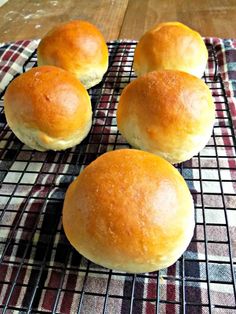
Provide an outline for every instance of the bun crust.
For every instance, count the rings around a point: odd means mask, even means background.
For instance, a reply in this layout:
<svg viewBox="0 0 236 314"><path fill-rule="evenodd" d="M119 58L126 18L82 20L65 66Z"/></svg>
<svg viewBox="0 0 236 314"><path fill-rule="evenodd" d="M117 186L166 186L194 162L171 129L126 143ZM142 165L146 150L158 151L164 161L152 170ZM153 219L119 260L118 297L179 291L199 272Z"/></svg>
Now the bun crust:
<svg viewBox="0 0 236 314"><path fill-rule="evenodd" d="M62 150L80 143L87 135L91 127L92 112L90 98L84 86L70 73L59 68L51 66L35 67L19 76L11 82L6 91L4 99L4 106L6 118L11 129L20 140L30 147L41 151L50 150Z"/></svg>
<svg viewBox="0 0 236 314"><path fill-rule="evenodd" d="M177 22L169 22L167 23L162 23L155 26L144 34L137 45L134 56L134 68L137 75L139 76L152 71L157 70L172 69L187 72L200 78L203 74L208 60L208 52L204 42L200 34L181 23Z"/></svg>
<svg viewBox="0 0 236 314"><path fill-rule="evenodd" d="M38 47L38 65L52 65L60 67L70 72L78 78L87 89L99 83L102 79L104 74L107 70L108 66L108 49L104 38L100 31L95 26L88 22L80 20L75 20L57 26L47 33L41 41Z"/></svg>
<svg viewBox="0 0 236 314"><path fill-rule="evenodd" d="M166 159L172 163L177 163L182 162L191 158L205 147L211 135L215 117L215 108L212 96L210 90L204 82L196 77L183 72L170 70L164 71L154 71L142 76L128 84L122 93L119 101L117 113L117 122L120 132L133 147L142 149L158 155Z"/></svg>
<svg viewBox="0 0 236 314"><path fill-rule="evenodd" d="M69 187L66 193L63 210L63 223L65 234L72 245L84 256L94 262L105 267L132 273L149 272L169 266L177 260L187 247L193 234L194 224L194 211L192 198L184 179L174 167L162 158L146 152L129 149L122 149L104 154L89 165L85 169Z"/></svg>

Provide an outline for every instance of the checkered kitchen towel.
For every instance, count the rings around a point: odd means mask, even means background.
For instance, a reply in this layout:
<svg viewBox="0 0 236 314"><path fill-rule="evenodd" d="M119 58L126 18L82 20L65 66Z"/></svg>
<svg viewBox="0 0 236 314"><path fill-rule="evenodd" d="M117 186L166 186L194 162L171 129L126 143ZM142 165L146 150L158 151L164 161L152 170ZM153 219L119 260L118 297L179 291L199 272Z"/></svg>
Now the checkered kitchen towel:
<svg viewBox="0 0 236 314"><path fill-rule="evenodd" d="M204 150L189 161L177 166L188 184L194 199L196 212L196 229L193 239L184 255L172 266L159 272L147 274L132 275L106 269L92 263L80 256L68 243L61 226L61 212L64 195L68 185L84 166L101 154L108 150L129 147L117 130L115 112L122 88L133 78L132 63L135 42L131 41L109 43L111 60L109 69L100 85L90 90L90 94L94 108L94 119L92 129L86 140L80 145L64 152L36 152L31 150L16 139L6 124L3 108L0 107L0 270L0 311L7 313L92 313L181 313L206 313L236 313L235 295L236 191L236 170L235 141L232 124L236 124L236 41L213 38L205 38L206 43L209 47L209 62L206 71L205 79L212 92L215 101L217 118L212 137ZM3 92L8 83L18 74L32 66L28 59L35 60L33 53L39 41L20 41L13 43L0 45L0 81L1 107L3 103ZM215 65L212 48L215 52L219 76L214 77Z"/></svg>

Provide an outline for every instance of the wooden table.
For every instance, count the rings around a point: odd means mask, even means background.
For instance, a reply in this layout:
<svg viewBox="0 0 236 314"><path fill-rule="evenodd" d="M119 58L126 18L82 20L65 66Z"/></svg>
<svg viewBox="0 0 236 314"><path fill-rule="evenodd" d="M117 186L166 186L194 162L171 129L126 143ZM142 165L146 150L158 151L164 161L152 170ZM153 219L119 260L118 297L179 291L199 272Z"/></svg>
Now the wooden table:
<svg viewBox="0 0 236 314"><path fill-rule="evenodd" d="M50 28L59 23L73 19L85 19L97 25L103 33L106 40L119 39L139 39L142 34L151 26L156 23L164 21L180 21L197 30L204 36L212 36L226 38L236 38L236 0L146 0L38 0L10 0L0 7L0 42L7 41L12 41L20 39L26 39L41 38Z"/></svg>

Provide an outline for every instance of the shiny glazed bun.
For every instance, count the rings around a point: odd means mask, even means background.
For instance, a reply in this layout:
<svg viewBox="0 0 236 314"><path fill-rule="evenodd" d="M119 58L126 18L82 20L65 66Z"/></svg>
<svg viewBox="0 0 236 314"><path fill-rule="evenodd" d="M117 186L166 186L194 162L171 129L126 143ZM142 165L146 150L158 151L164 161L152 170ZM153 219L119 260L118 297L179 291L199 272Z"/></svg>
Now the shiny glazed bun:
<svg viewBox="0 0 236 314"><path fill-rule="evenodd" d="M108 49L104 38L100 31L92 24L88 22L80 20L75 20L57 26L47 33L41 41L38 47L38 65L52 65L60 67L74 74L82 83L87 89L99 83L102 79L104 74L107 70L108 66Z"/></svg>
<svg viewBox="0 0 236 314"><path fill-rule="evenodd" d="M200 78L203 74L208 60L208 52L204 42L200 34L181 23L177 22L169 22L165 23L162 23L155 26L144 34L137 45L134 56L134 67L135 71L138 76L154 70L173 69L187 72Z"/></svg>
<svg viewBox="0 0 236 314"><path fill-rule="evenodd" d="M183 178L173 166L163 159L150 153L137 150L121 149L123 150L112 151L104 154L89 165L85 169L69 187L66 193L63 210L63 224L66 236L70 242L80 253L93 262L108 268L134 273L154 271L171 265L180 257L187 247L192 237L194 228L194 210L192 197Z"/></svg>
<svg viewBox="0 0 236 314"><path fill-rule="evenodd" d="M212 96L210 91L206 84L200 79L187 73L173 70L164 70L162 71L154 71L142 76L128 84L122 93L119 101L117 113L117 122L120 132L133 147L142 149L153 153L165 158L172 163L178 163L189 159L202 150L207 143L211 135L215 117L215 108Z"/></svg>
<svg viewBox="0 0 236 314"><path fill-rule="evenodd" d="M41 151L50 150L62 150L73 146L80 143L87 135L91 127L91 122L92 114L90 98L84 86L70 73L62 69L51 66L44 66L34 68L19 76L11 82L6 91L4 98L4 108L7 121L11 129L20 140L31 148Z"/></svg>

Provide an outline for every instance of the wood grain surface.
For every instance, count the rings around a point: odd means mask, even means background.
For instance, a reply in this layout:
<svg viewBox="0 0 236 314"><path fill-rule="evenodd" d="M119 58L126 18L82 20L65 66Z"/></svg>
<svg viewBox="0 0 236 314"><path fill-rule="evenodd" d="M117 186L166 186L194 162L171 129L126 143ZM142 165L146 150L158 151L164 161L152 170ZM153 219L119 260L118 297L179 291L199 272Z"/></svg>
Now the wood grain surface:
<svg viewBox="0 0 236 314"><path fill-rule="evenodd" d="M98 26L105 36L106 40L119 39L139 39L146 30L156 23L166 21L179 21L199 31L202 36L212 36L226 38L236 38L236 0L139 0L44 0L10 0L0 7L0 42L7 41L12 41L20 39L27 39L40 38L50 29L56 24L73 19L84 19L93 23Z"/></svg>
<svg viewBox="0 0 236 314"><path fill-rule="evenodd" d="M179 21L200 32L201 36L209 36L225 38L229 38L236 37L236 0L174 0L150 0L146 1L138 0L129 0L127 11L124 19L123 26L120 33L120 38L133 38L137 39L149 28L156 23L168 21Z"/></svg>

